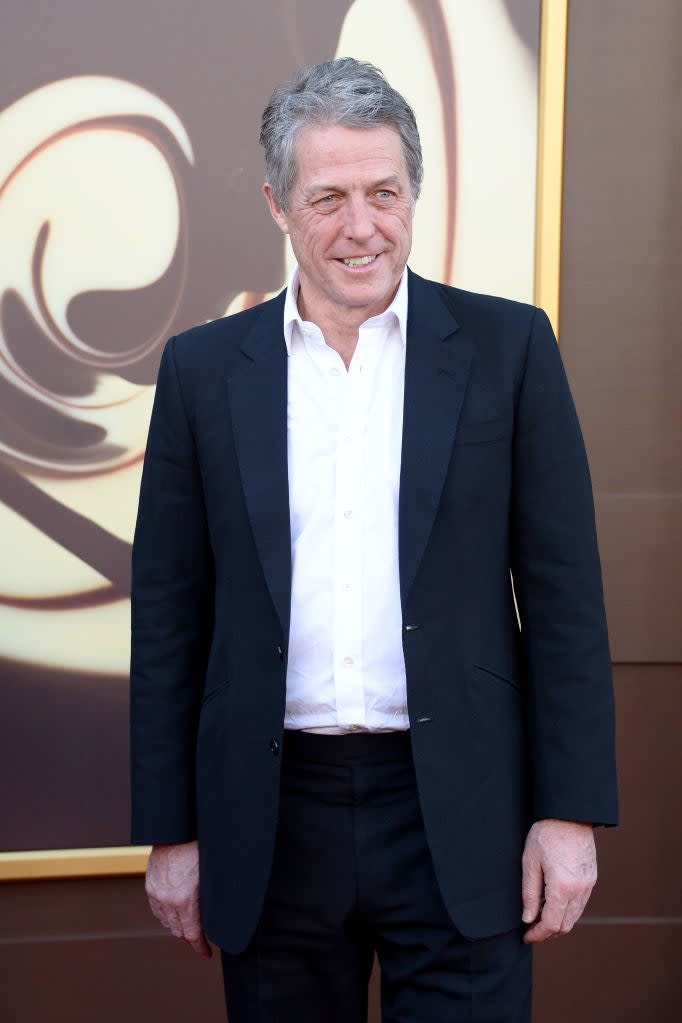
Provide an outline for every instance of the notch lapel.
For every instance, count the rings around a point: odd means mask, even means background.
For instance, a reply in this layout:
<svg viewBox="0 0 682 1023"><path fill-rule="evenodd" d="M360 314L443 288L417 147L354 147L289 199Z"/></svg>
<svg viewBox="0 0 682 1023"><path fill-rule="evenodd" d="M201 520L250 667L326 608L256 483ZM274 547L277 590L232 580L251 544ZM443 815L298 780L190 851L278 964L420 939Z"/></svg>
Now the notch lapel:
<svg viewBox="0 0 682 1023"><path fill-rule="evenodd" d="M460 329L438 286L409 272L408 315L399 507L399 553L401 601L404 608L431 533L440 500L468 380L473 352L472 342Z"/></svg>
<svg viewBox="0 0 682 1023"><path fill-rule="evenodd" d="M281 624L284 641L288 641L290 613L291 573L291 551L287 451L287 352L282 327L284 298L283 294L263 309L263 313L242 344L242 354L250 361L228 379L230 407L235 443L247 510L266 581Z"/></svg>

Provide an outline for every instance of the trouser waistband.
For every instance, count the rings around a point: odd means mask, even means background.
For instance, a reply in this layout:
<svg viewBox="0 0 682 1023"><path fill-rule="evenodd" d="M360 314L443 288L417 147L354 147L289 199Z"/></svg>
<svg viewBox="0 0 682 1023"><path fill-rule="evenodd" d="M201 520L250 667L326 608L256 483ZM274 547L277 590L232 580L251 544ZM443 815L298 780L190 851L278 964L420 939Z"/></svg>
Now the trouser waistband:
<svg viewBox="0 0 682 1023"><path fill-rule="evenodd" d="M313 762L330 764L381 763L411 759L411 744L409 731L347 733L339 735L318 734L296 730L288 730L284 732L283 747L284 760Z"/></svg>

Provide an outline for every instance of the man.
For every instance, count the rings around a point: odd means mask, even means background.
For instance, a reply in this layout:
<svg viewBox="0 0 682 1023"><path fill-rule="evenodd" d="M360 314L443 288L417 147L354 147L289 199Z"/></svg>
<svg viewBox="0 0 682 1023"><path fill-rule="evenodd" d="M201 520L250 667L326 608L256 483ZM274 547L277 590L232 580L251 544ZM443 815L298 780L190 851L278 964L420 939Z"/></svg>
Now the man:
<svg viewBox="0 0 682 1023"><path fill-rule="evenodd" d="M550 325L541 310L428 282L405 269L423 166L413 111L372 66L345 58L302 72L290 87L275 93L263 116L267 201L275 222L289 237L299 265L285 293L263 305L173 338L163 354L146 456L134 550L132 681L133 840L153 843L146 886L155 915L203 956L211 953L205 934L221 947L230 1022L365 1020L367 982L375 950L381 965L384 1020L529 1020L531 945L574 926L597 878L592 825L616 822L610 668L588 471L576 417Z"/></svg>

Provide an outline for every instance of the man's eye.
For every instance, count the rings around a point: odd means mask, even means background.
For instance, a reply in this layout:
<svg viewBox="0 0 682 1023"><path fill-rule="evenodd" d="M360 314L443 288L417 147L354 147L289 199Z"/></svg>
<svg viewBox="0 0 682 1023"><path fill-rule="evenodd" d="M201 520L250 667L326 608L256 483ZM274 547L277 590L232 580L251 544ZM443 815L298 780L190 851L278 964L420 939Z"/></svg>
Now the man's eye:
<svg viewBox="0 0 682 1023"><path fill-rule="evenodd" d="M322 204L328 205L334 202L336 196L332 194L324 196L318 201Z"/></svg>
<svg viewBox="0 0 682 1023"><path fill-rule="evenodd" d="M389 199L393 196L393 192L387 189L382 189L377 192L378 198L383 199Z"/></svg>

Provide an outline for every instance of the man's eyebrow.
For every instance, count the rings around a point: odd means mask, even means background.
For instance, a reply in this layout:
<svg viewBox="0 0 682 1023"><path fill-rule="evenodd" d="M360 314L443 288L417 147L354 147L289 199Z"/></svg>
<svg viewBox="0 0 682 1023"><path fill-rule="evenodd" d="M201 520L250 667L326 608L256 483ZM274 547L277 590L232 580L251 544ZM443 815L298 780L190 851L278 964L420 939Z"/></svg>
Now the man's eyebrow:
<svg viewBox="0 0 682 1023"><path fill-rule="evenodd" d="M401 187L402 183L400 177L396 174L392 174L383 178L369 187L372 189L380 189L388 185Z"/></svg>
<svg viewBox="0 0 682 1023"><path fill-rule="evenodd" d="M338 185L319 183L314 183L307 187L306 192L308 196L319 195L324 195L344 191Z"/></svg>
<svg viewBox="0 0 682 1023"><path fill-rule="evenodd" d="M326 195L332 193L344 193L345 189L338 185L330 184L326 184L321 182L311 184L306 191L309 197L316 195ZM398 174L391 174L369 184L368 191L379 190L387 186L400 187L402 183Z"/></svg>

